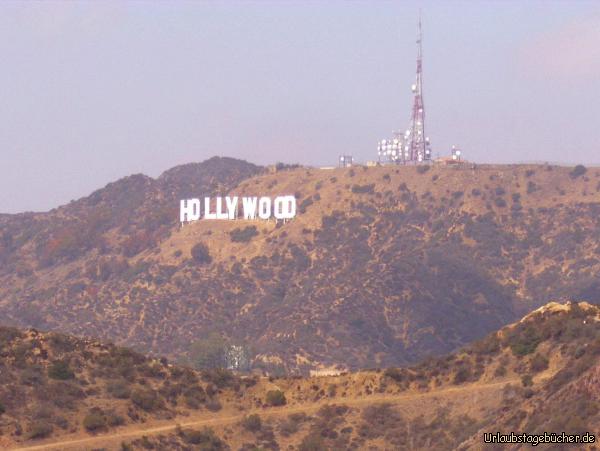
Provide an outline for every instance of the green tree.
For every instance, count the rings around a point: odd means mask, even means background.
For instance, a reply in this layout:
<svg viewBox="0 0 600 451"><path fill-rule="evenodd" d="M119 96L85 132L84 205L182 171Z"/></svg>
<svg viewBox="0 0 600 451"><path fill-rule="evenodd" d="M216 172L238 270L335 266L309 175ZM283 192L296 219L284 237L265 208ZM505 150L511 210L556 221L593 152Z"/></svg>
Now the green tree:
<svg viewBox="0 0 600 451"><path fill-rule="evenodd" d="M210 264L212 262L212 258L210 255L208 247L203 243L198 243L192 247L191 252L192 257L195 262L202 265L206 264Z"/></svg>
<svg viewBox="0 0 600 451"><path fill-rule="evenodd" d="M574 179L583 175L587 172L587 168L584 166L580 164L580 165L575 166L571 172L570 173L571 178L573 178Z"/></svg>
<svg viewBox="0 0 600 451"><path fill-rule="evenodd" d="M56 360L49 365L48 370L48 377L53 378L51 379L65 380L74 378L74 373L70 368L67 362L62 360Z"/></svg>
<svg viewBox="0 0 600 451"><path fill-rule="evenodd" d="M205 338L199 339L192 344L190 354L193 366L199 369L205 369L224 368L226 363L225 359L228 346L227 345L227 341L216 332L212 332Z"/></svg>
<svg viewBox="0 0 600 451"><path fill-rule="evenodd" d="M269 405L274 406L280 406L285 405L287 401L284 393L280 390L271 390L266 393L266 400Z"/></svg>

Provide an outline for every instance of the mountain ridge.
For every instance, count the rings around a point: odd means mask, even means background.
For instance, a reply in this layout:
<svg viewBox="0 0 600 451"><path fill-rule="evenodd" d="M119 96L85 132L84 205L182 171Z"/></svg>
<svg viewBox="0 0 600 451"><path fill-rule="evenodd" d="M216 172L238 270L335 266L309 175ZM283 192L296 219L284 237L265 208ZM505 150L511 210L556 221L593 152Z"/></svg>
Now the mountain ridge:
<svg viewBox="0 0 600 451"><path fill-rule="evenodd" d="M110 184L86 197L48 213L4 218L0 239L0 312L11 324L61 330L81 335L107 338L142 350L181 359L193 358L190 345L214 330L228 341L249 347L256 365L270 372L288 370L303 372L322 367L358 368L407 364L428 355L449 352L496 329L552 298L585 298L598 303L600 183L600 170L546 166L406 167L358 167L327 170L296 167L272 171L237 160L219 158L167 170L155 180L139 175ZM298 216L287 224L259 221L200 221L180 227L178 211L180 196L243 194L275 195L294 192L298 203ZM207 247L209 264L193 259L191 249L199 243Z"/></svg>
<svg viewBox="0 0 600 451"><path fill-rule="evenodd" d="M190 450L202 445L207 449L314 449L482 449L484 432L513 431L537 434L548 432L579 434L600 432L600 394L597 383L600 372L600 307L572 301L566 305L549 304L467 346L453 354L427 359L409 367L362 371L321 377L264 377L236 375L224 370L197 371L169 363L166 358L151 358L108 343L56 333L0 327L0 446L9 449L170 449Z"/></svg>

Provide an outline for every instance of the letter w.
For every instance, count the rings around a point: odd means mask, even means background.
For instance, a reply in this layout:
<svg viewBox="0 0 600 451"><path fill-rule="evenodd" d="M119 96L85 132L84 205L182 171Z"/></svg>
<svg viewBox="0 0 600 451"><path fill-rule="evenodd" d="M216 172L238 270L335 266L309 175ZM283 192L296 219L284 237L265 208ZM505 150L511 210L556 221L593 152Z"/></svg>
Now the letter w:
<svg viewBox="0 0 600 451"><path fill-rule="evenodd" d="M258 197L244 197L242 198L244 214L244 219L255 219L257 211L257 203Z"/></svg>

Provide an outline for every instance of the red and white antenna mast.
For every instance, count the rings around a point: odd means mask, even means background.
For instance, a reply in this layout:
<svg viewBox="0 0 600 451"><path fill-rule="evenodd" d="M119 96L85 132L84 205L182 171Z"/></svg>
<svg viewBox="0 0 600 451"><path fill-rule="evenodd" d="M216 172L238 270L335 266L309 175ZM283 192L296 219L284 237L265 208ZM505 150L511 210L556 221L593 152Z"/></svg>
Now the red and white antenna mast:
<svg viewBox="0 0 600 451"><path fill-rule="evenodd" d="M403 135L401 132L394 132L394 138L382 140L378 144L378 149L379 161L385 163L394 163L398 164L417 163L427 162L431 160L431 152L429 140L425 134L425 111L423 99L422 43L422 38L421 17L419 12L417 47L417 59L416 78L415 82L412 86L412 91L414 96L413 105L409 127Z"/></svg>
<svg viewBox="0 0 600 451"><path fill-rule="evenodd" d="M405 134L405 158L412 162L421 162L431 160L431 152L428 139L425 134L425 111L423 99L423 81L422 58L422 37L421 18L419 14L417 48L417 56L416 77L415 84L412 85L412 91L414 95L413 106L409 128Z"/></svg>

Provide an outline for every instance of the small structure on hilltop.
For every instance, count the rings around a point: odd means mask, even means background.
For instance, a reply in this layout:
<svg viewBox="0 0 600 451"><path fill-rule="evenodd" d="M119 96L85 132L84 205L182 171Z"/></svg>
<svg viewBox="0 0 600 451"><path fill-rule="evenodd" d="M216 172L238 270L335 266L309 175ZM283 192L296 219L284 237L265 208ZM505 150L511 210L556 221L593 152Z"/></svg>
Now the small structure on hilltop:
<svg viewBox="0 0 600 451"><path fill-rule="evenodd" d="M354 165L354 160L352 155L341 155L339 158L339 167L350 167Z"/></svg>
<svg viewBox="0 0 600 451"><path fill-rule="evenodd" d="M250 363L250 359L246 347L239 345L232 345L228 347L225 353L226 368L230 370L241 371L248 371L251 367Z"/></svg>
<svg viewBox="0 0 600 451"><path fill-rule="evenodd" d="M309 373L310 377L325 377L338 376L342 375L343 371L338 369L332 368L327 368L325 369L320 369L310 370Z"/></svg>
<svg viewBox="0 0 600 451"><path fill-rule="evenodd" d="M457 161L461 161L462 159L462 153L460 149L458 149L454 144L451 149L451 156L452 160Z"/></svg>

